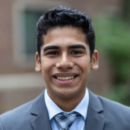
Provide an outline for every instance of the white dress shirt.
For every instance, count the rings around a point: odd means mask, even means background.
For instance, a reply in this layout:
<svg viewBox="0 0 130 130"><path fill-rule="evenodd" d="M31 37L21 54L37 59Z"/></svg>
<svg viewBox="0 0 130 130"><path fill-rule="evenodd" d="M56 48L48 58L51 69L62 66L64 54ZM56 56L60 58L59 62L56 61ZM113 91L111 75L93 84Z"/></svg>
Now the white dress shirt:
<svg viewBox="0 0 130 130"><path fill-rule="evenodd" d="M85 121L87 117L87 113L89 101L89 95L88 90L87 88L85 94L83 98L77 106L70 112L66 112L60 109L52 100L49 96L47 92L47 90L45 90L45 102L48 112L50 121L51 121L52 130L60 130L60 126L59 125L55 120L53 117L58 114L62 112L67 113L65 114L73 113L71 112L75 111L82 115L83 116L79 116L73 123L69 129L70 130L84 130L85 128Z"/></svg>

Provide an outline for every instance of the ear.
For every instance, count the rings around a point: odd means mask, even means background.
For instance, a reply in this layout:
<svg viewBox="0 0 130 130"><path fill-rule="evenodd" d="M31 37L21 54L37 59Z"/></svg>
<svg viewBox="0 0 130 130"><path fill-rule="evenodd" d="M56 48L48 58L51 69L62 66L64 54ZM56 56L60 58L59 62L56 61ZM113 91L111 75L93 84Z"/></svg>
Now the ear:
<svg viewBox="0 0 130 130"><path fill-rule="evenodd" d="M40 57L38 53L39 52L36 52L35 57L36 63L35 70L36 72L40 72L41 70L41 66Z"/></svg>
<svg viewBox="0 0 130 130"><path fill-rule="evenodd" d="M94 50L94 54L93 52L91 59L92 57L91 62L91 68L95 70L98 69L99 65L98 67L98 51L96 50Z"/></svg>

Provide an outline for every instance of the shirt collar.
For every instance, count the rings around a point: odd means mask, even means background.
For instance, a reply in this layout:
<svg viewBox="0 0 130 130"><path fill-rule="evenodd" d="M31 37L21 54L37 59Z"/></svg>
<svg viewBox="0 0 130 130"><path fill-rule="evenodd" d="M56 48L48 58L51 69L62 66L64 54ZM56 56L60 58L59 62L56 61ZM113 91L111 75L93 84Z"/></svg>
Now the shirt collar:
<svg viewBox="0 0 130 130"><path fill-rule="evenodd" d="M85 94L83 98L77 106L70 112L65 112L57 106L49 96L47 92L47 90L45 90L45 102L48 112L50 121L55 115L56 115L62 112L69 114L67 113L73 113L71 112L75 111L82 115L84 119L85 120L87 116L88 107L89 101L89 95L87 87L86 90Z"/></svg>

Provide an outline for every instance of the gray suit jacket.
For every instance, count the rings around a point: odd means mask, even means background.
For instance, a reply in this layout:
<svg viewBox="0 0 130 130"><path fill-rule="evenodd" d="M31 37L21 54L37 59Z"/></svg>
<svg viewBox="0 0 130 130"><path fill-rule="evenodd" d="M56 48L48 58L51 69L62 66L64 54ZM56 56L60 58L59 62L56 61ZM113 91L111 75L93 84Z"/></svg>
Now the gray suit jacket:
<svg viewBox="0 0 130 130"><path fill-rule="evenodd" d="M130 108L104 98L96 95L89 91L90 100L89 105L87 119L85 122L86 124L86 130L130 130ZM47 109L44 100L44 92L35 99L15 109L5 113L0 116L0 130L51 130L51 125L49 119Z"/></svg>

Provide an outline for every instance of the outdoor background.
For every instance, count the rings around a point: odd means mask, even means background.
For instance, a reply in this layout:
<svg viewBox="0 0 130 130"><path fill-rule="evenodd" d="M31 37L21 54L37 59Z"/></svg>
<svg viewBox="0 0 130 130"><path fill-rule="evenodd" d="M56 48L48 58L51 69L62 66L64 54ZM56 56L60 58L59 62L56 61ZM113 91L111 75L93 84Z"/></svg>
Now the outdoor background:
<svg viewBox="0 0 130 130"><path fill-rule="evenodd" d="M95 29L96 35L96 48L99 52L99 69L91 73L87 87L94 92L116 101L120 102L126 105L130 106L130 0L58 0L21 0L0 0L0 114L4 112L14 108L33 99L42 92L46 85L45 84L41 74L34 71L35 65L36 38L36 23L41 14L42 14L48 9L59 5L63 5L78 9L84 12L90 16L92 20Z"/></svg>

